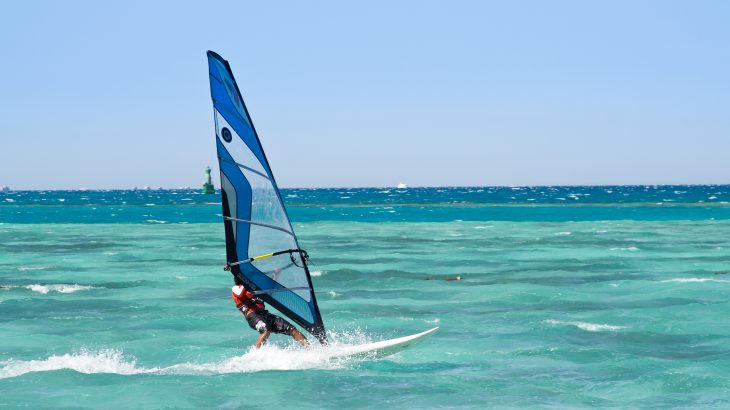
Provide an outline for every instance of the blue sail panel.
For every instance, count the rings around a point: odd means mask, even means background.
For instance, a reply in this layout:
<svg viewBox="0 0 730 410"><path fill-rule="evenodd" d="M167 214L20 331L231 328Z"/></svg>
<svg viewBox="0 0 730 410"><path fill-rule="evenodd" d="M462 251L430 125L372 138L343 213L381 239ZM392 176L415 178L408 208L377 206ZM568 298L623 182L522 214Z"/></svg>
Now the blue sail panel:
<svg viewBox="0 0 730 410"><path fill-rule="evenodd" d="M321 341L325 341L325 331L317 304L304 254L300 249L276 183L239 89L232 74L229 64L214 52L208 51L208 57L211 94L214 110L216 145L220 168L227 262L232 267L231 271L251 290L257 292L262 299L313 334ZM272 253L276 255L254 260L249 259Z"/></svg>

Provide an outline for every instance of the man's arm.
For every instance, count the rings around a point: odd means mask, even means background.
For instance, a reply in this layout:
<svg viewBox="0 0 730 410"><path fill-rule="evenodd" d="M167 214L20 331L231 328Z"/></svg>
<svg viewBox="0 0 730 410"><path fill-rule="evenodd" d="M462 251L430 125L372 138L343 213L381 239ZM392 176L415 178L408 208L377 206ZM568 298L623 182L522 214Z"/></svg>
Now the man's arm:
<svg viewBox="0 0 730 410"><path fill-rule="evenodd" d="M256 342L256 347L257 349L261 347L266 341L270 335L270 331L267 330L259 336Z"/></svg>

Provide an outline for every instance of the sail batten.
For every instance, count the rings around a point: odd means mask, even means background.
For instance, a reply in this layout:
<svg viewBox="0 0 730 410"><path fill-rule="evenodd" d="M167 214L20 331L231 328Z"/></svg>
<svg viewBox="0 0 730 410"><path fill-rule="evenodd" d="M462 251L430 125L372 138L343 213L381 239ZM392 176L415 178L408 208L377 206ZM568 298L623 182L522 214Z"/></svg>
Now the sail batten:
<svg viewBox="0 0 730 410"><path fill-rule="evenodd" d="M237 163L233 161L230 161L221 157L218 157L220 161L224 161L229 162L240 167L257 174L264 178L269 179L268 176L260 172L246 166L242 164Z"/></svg>
<svg viewBox="0 0 730 410"><path fill-rule="evenodd" d="M322 342L326 341L324 325L317 304L308 267L306 254L299 245L270 166L228 63L217 54L209 50L208 57L211 93L213 104L216 142L221 178L221 192L226 245L227 268L252 291L258 294L267 303L314 335Z"/></svg>
<svg viewBox="0 0 730 410"><path fill-rule="evenodd" d="M224 215L224 219L233 221L246 223L259 226L266 227L282 231L294 237L296 235L292 232L283 228L273 225L255 221L249 220L240 219L231 217L225 217Z"/></svg>

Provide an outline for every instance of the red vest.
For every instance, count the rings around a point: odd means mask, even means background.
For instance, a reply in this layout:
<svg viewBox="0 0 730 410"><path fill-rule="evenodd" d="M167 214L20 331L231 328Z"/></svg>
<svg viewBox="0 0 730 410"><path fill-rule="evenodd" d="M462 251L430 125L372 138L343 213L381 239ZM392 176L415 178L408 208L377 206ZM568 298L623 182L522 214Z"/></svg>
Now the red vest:
<svg viewBox="0 0 730 410"><path fill-rule="evenodd" d="M232 288L232 298L235 303L237 308L246 316L255 311L264 309L264 304L258 298L254 298L253 294L247 290L241 285L237 285Z"/></svg>

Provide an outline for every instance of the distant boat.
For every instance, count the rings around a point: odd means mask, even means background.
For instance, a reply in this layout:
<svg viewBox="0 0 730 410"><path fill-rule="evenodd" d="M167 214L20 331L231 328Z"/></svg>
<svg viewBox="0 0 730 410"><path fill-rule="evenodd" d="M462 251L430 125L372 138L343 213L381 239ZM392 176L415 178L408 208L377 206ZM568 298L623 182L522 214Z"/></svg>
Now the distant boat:
<svg viewBox="0 0 730 410"><path fill-rule="evenodd" d="M407 189L408 187L408 185L403 183L399 183L397 186L397 189Z"/></svg>
<svg viewBox="0 0 730 410"><path fill-rule="evenodd" d="M0 192L9 192L11 191L10 187L6 186L0 186Z"/></svg>

